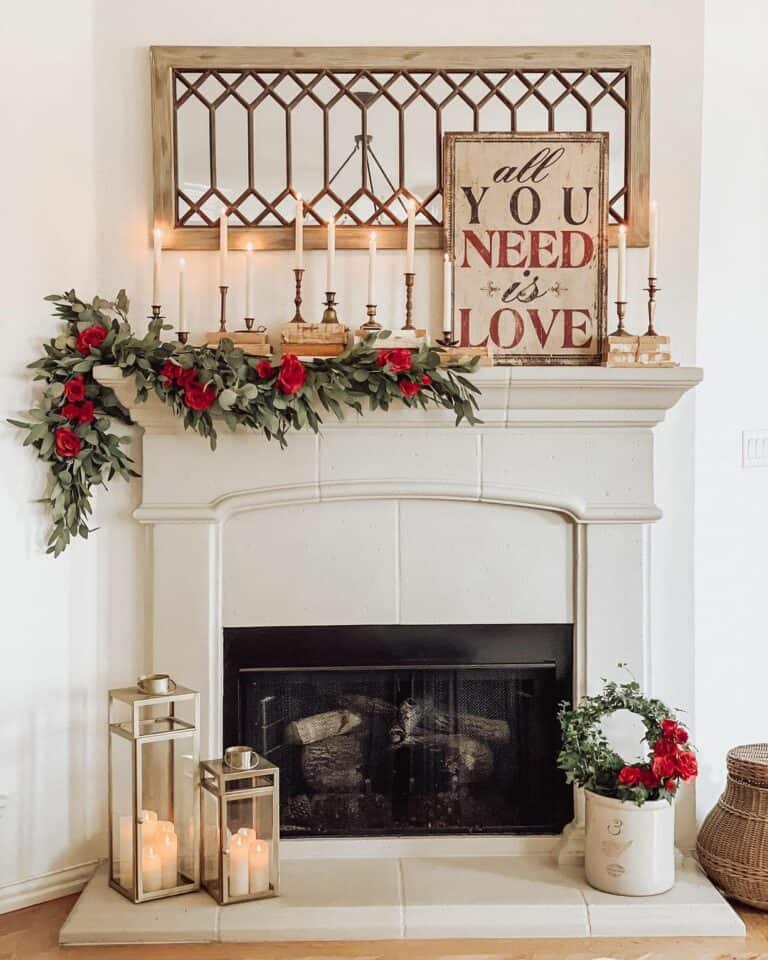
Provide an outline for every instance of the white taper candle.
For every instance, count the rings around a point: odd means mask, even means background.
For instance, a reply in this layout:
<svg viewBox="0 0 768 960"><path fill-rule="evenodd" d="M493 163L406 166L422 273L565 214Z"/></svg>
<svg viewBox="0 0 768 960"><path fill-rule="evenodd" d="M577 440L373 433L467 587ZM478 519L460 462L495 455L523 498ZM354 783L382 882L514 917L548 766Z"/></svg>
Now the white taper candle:
<svg viewBox="0 0 768 960"><path fill-rule="evenodd" d="M245 315L248 319L253 317L253 305L252 301L253 291L253 244L249 241L246 245L246 267L245 300Z"/></svg>
<svg viewBox="0 0 768 960"><path fill-rule="evenodd" d="M153 278L152 305L161 305L161 292L160 288L161 280L161 270L162 232L159 228L155 228L153 232Z"/></svg>
<svg viewBox="0 0 768 960"><path fill-rule="evenodd" d="M226 211L223 211L220 217L219 224L219 286L228 286L228 224Z"/></svg>
<svg viewBox="0 0 768 960"><path fill-rule="evenodd" d="M377 249L376 236L375 232L371 232L369 239L368 285L368 295L367 304L372 305L376 303L375 279L376 265L376 253Z"/></svg>
<svg viewBox="0 0 768 960"><path fill-rule="evenodd" d="M407 234L406 257L406 273L414 273L415 253L415 201L410 197L407 204Z"/></svg>
<svg viewBox="0 0 768 960"><path fill-rule="evenodd" d="M179 332L187 332L188 329L185 314L185 272L186 262L184 258L179 259L178 290L178 326L177 328Z"/></svg>
<svg viewBox="0 0 768 960"><path fill-rule="evenodd" d="M648 277L657 278L658 231L658 209L656 201L652 201L650 205L649 216L649 246Z"/></svg>
<svg viewBox="0 0 768 960"><path fill-rule="evenodd" d="M295 244L295 269L304 269L304 264L303 232L304 210L303 200L300 193L296 198Z"/></svg>
<svg viewBox="0 0 768 960"><path fill-rule="evenodd" d="M327 250L327 274L326 289L329 293L335 291L335 221L333 217L329 220L328 227Z"/></svg>
<svg viewBox="0 0 768 960"><path fill-rule="evenodd" d="M626 302L626 225L620 224L618 232L618 256L617 287L616 300L620 302Z"/></svg>
<svg viewBox="0 0 768 960"><path fill-rule="evenodd" d="M452 333L453 326L452 321L452 306L451 302L452 282L452 272L450 259L448 253L445 253L443 264L443 321L442 328L445 333Z"/></svg>

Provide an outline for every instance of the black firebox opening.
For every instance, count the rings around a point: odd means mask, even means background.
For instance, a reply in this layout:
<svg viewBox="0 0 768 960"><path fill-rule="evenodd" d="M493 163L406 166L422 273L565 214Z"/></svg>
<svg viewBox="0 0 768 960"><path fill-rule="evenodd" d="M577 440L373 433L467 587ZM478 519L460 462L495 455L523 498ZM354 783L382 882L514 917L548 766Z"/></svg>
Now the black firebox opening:
<svg viewBox="0 0 768 960"><path fill-rule="evenodd" d="M488 625L426 625L228 628L224 629L224 745L249 744L280 766L281 775L281 831L283 836L343 836L511 833L558 833L572 817L572 793L555 763L559 747L557 704L572 697L572 625Z"/></svg>

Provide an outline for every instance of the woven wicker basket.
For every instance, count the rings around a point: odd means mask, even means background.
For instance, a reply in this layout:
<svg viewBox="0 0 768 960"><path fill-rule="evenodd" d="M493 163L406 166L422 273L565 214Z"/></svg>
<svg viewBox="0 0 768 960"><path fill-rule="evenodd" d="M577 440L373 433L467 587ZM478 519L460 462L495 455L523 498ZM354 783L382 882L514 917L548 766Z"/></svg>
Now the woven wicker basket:
<svg viewBox="0 0 768 960"><path fill-rule="evenodd" d="M768 744L752 744L735 747L727 755L728 778L725 791L702 825L697 842L698 859L708 875L723 891L725 895L761 909L768 910Z"/></svg>

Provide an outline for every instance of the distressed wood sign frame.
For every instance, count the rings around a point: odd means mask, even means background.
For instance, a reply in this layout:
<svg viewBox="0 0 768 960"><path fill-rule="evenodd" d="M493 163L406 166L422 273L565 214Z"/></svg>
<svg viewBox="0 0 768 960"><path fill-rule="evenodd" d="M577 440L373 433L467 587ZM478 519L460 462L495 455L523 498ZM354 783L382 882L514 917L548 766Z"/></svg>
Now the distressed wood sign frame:
<svg viewBox="0 0 768 960"><path fill-rule="evenodd" d="M513 314L521 342L537 348L524 352L495 342L490 346L504 365L595 365L601 363L607 322L607 278L608 134L589 132L583 133L446 133L444 140L444 173L446 208L446 246L453 263L452 297L453 327L462 347L483 346L462 339L462 309L479 307L490 314L488 332L483 328L484 341L491 338L490 317L496 317L498 328L502 313ZM566 236L570 252L572 238L583 231L566 229L580 224L573 209L566 213L576 188L594 192L594 204L587 192L584 219L589 221L592 251L583 264L565 264ZM554 254L559 227L562 257L556 254L557 267L539 262L536 269L542 270L544 283L552 270L581 270L556 274L556 286L539 291L540 277L524 267L534 266L534 233L537 238L536 259ZM575 342L577 319L588 307L594 326L587 353L574 352L585 348ZM576 163L590 155L577 182L564 182L557 166ZM483 274L496 269L503 284L493 284L493 273L483 278L487 286L481 288L480 262L475 270L469 263L469 247L475 249L475 260L486 264ZM505 298L504 283L515 284L521 296L532 282L536 285L530 299ZM559 350L547 345L557 319L563 324L563 345ZM467 145L482 173L459 168L467 159L460 156L462 145ZM580 282L583 293L560 284L561 276L570 276L572 284ZM508 262L509 251L524 258L519 266ZM553 312L548 328L540 315L542 308ZM571 343L566 349L565 334L567 322ZM457 244L459 230L465 235L460 249ZM538 334L534 333L537 322L542 326ZM472 298L481 291L487 296ZM541 301L549 295L547 306Z"/></svg>
<svg viewBox="0 0 768 960"><path fill-rule="evenodd" d="M215 137L215 108L227 98L238 98L252 128L253 110L262 96L278 100L277 85L288 78L303 91L293 101L280 101L286 112L286 185L279 198L267 201L276 211L278 203L296 194L291 177L291 113L300 99L314 96L315 78L327 77L339 87L338 96L350 100L361 112L364 133L368 104L384 98L398 111L400 130L400 172L395 194L387 201L394 215L375 227L380 248L399 248L406 244L401 208L391 201L410 196L405 171L402 137L404 113L408 105L396 99L381 72L390 72L414 86L414 97L424 97L437 112L437 141L442 139L440 104L428 97L428 85L439 77L452 88L444 103L459 99L473 111L475 129L480 130L480 111L488 98L497 97L510 110L510 129L515 130L516 110L526 101L535 101L546 112L549 131L557 130L557 110L566 97L573 97L585 111L585 129L593 129L595 104L607 98L624 109L624 186L621 191L630 246L648 245L650 50L649 46L536 47L319 47L157 46L151 48L151 85L154 186L154 223L165 231L164 246L174 250L216 250L218 241L216 225L183 225L180 221L177 176L177 117L175 79L180 71L214 78L224 91L212 104L203 98L197 80L182 89L206 104ZM292 249L295 230L284 205L276 215L278 226L260 226L236 214L241 197L227 200L231 213L229 241L232 248L242 250L249 241L258 249ZM442 249L444 226L422 207L423 224L417 222L416 243L420 248ZM337 245L341 248L365 248L372 227L359 223L337 227ZM327 231L309 203L304 241L308 249L323 248ZM236 73L257 79L264 89L255 102L239 96ZM518 76L526 91L516 103L504 98L503 78ZM324 120L324 181L328 184L328 104L317 103ZM362 79L375 89L371 102L356 99L354 85ZM579 84L586 78L598 85L600 93L591 100L580 93ZM470 96L473 81L480 80L489 91L479 99ZM563 94L548 100L547 84L555 79ZM614 243L619 217L609 226L609 242ZM250 157L250 194L256 190ZM439 142L436 146L438 174L442 167ZM215 172L214 146L209 147Z"/></svg>

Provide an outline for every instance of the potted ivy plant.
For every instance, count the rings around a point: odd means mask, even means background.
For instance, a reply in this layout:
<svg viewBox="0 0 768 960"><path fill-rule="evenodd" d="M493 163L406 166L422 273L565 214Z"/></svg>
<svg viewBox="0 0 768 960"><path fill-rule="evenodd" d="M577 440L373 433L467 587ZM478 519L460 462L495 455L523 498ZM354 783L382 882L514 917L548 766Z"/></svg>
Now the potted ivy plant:
<svg viewBox="0 0 768 960"><path fill-rule="evenodd" d="M674 885L674 800L680 783L698 775L697 762L686 728L663 702L643 695L635 679L623 684L605 681L600 695L583 698L578 705L560 704L559 719L562 731L562 747L558 760L568 782L584 788L586 800L586 829L585 868L587 881L595 888L610 893L631 896L646 896L665 892ZM645 729L643 741L647 746L646 758L629 764L612 748L601 726L603 720L620 709L639 716Z"/></svg>

